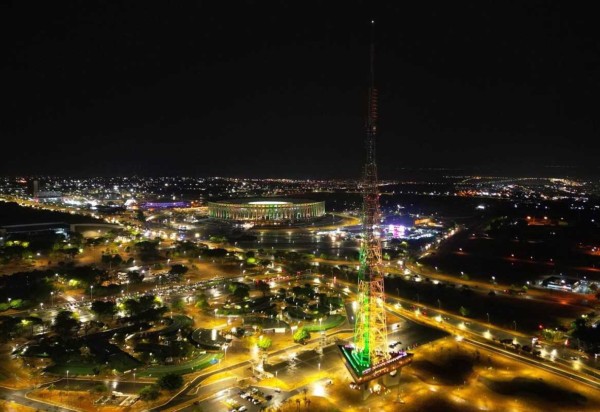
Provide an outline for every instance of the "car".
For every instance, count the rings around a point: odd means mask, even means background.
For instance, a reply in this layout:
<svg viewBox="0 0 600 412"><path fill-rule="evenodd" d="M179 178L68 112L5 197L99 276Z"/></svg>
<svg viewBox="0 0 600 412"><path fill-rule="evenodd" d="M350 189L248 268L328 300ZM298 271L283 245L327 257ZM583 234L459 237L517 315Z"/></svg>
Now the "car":
<svg viewBox="0 0 600 412"><path fill-rule="evenodd" d="M243 405L237 409L238 412L242 412L247 411L247 410L246 406Z"/></svg>
<svg viewBox="0 0 600 412"><path fill-rule="evenodd" d="M273 397L273 395L266 395L265 398L265 400L270 401Z"/></svg>
<svg viewBox="0 0 600 412"><path fill-rule="evenodd" d="M249 395L246 393L242 393L244 392L240 393L240 397L243 399L247 399Z"/></svg>
<svg viewBox="0 0 600 412"><path fill-rule="evenodd" d="M277 387L278 388L276 388L273 390L277 393L281 393L281 389Z"/></svg>
<svg viewBox="0 0 600 412"><path fill-rule="evenodd" d="M261 401L257 399L253 399L252 402L254 405L258 405L262 402Z"/></svg>
<svg viewBox="0 0 600 412"><path fill-rule="evenodd" d="M570 356L569 359L572 360L576 361L580 359L576 356Z"/></svg>

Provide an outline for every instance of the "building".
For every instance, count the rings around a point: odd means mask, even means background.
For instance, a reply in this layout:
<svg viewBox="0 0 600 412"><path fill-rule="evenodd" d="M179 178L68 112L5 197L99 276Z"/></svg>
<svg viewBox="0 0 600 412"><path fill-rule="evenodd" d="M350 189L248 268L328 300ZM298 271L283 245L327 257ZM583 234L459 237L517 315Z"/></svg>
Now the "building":
<svg viewBox="0 0 600 412"><path fill-rule="evenodd" d="M275 225L287 222L296 222L309 221L325 215L325 201L319 201L300 199L276 198L249 198L245 199L236 199L213 202L208 202L208 209L209 217L225 220L258 224L264 224Z"/></svg>
<svg viewBox="0 0 600 412"><path fill-rule="evenodd" d="M0 226L0 235L23 234L29 235L41 233L46 232L50 232L66 234L70 231L70 225L65 222L49 222L45 223L21 224Z"/></svg>

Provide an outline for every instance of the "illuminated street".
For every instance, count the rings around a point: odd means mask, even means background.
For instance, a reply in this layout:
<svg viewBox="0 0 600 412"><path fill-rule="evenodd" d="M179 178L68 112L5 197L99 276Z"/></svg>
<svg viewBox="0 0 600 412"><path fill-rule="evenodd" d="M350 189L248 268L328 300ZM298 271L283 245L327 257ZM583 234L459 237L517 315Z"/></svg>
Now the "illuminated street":
<svg viewBox="0 0 600 412"><path fill-rule="evenodd" d="M560 2L344 2L72 2L12 2L0 13L6 46L0 66L6 107L0 127L4 155L0 164L0 412L195 412L600 411L600 134L596 96L600 95L597 14L589 5Z"/></svg>

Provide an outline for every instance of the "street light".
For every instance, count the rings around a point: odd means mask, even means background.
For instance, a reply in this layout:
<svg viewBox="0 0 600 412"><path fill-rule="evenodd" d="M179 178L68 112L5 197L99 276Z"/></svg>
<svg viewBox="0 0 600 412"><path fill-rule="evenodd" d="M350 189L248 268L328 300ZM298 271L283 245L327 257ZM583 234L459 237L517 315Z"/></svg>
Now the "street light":
<svg viewBox="0 0 600 412"><path fill-rule="evenodd" d="M91 285L90 288L90 300L93 300L93 285Z"/></svg>
<svg viewBox="0 0 600 412"><path fill-rule="evenodd" d="M517 325L516 320L513 320L514 328L515 332L517 328Z"/></svg>
<svg viewBox="0 0 600 412"><path fill-rule="evenodd" d="M439 310L441 310L441 302L439 298L437 299L438 305Z"/></svg>
<svg viewBox="0 0 600 412"><path fill-rule="evenodd" d="M489 324L490 322L490 317L489 313L486 313L488 321Z"/></svg>
<svg viewBox="0 0 600 412"><path fill-rule="evenodd" d="M54 295L54 291L51 291L51 304L53 307L54 303L54 299L53 297Z"/></svg>

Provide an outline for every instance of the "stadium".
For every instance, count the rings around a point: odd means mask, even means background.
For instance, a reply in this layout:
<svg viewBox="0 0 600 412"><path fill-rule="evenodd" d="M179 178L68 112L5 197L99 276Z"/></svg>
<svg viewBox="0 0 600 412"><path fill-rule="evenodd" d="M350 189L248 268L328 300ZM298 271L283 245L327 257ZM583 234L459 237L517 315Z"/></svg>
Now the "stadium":
<svg viewBox="0 0 600 412"><path fill-rule="evenodd" d="M209 217L225 220L267 225L277 225L286 222L303 222L312 220L321 217L325 214L325 201L319 201L300 199L276 198L246 198L244 199L232 199L208 203L208 209Z"/></svg>

